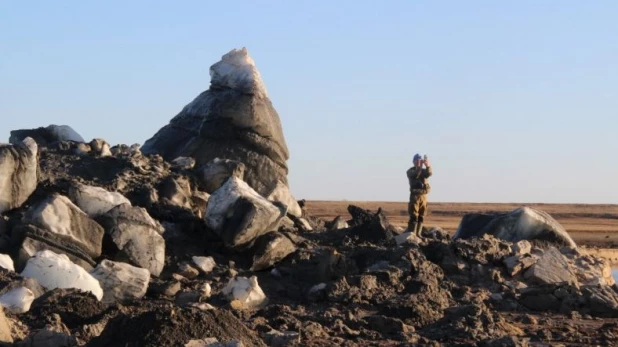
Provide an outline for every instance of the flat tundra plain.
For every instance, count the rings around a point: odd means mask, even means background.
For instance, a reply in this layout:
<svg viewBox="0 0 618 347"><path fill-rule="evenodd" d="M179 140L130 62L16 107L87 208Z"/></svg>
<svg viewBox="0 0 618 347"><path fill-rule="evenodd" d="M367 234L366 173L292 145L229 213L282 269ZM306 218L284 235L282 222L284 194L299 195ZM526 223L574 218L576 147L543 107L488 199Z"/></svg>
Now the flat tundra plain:
<svg viewBox="0 0 618 347"><path fill-rule="evenodd" d="M526 206L546 211L562 224L578 245L593 248L618 248L618 205L596 204L548 204L536 203L528 204L506 203L460 203L428 202L428 213L424 225L428 227L439 226L453 235L456 230L463 216L468 213L479 213L508 212L522 206ZM328 220L332 219L339 215L347 219L350 218L347 208L350 204L374 211L381 207L391 223L397 226L406 227L408 218L407 207L407 202L346 201L326 201L306 200L307 211L310 215Z"/></svg>

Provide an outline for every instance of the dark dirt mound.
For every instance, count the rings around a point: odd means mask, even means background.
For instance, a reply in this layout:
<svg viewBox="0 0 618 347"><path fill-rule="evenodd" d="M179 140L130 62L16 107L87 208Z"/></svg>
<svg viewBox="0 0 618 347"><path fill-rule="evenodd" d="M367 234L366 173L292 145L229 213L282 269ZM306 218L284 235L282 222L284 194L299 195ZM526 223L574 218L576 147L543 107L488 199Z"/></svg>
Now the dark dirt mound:
<svg viewBox="0 0 618 347"><path fill-rule="evenodd" d="M39 163L40 168L39 177L39 182L48 181L52 183L64 180L71 181L77 179L86 184L91 184L118 191L126 194L126 188L140 184L156 185L161 177L170 173L170 164L164 161L159 156L123 155L104 157L99 157L87 155L76 155L77 144L72 142L59 142L53 146L41 148Z"/></svg>
<svg viewBox="0 0 618 347"><path fill-rule="evenodd" d="M27 321L31 322L33 326L43 328L47 322L43 319L51 317L54 314L59 315L63 323L71 330L80 326L87 324L92 324L100 321L106 312L104 305L100 302L90 293L72 289L55 289L44 294L33 302L30 310L25 316Z"/></svg>
<svg viewBox="0 0 618 347"><path fill-rule="evenodd" d="M487 339L498 338L506 336L512 336L523 335L522 331L509 323L497 313L492 313L484 304L477 304L455 307L448 309L444 318L424 328L421 332L422 335L440 341L458 342L463 343L470 341L479 341Z"/></svg>
<svg viewBox="0 0 618 347"><path fill-rule="evenodd" d="M176 307L167 306L155 309L133 316L129 314L122 314L110 320L105 329L100 336L90 341L88 347L121 346L129 347L136 346L182 346L191 340L213 337L222 342L239 341L248 346L265 346L256 333L249 330L235 317L229 311L221 310L204 312L193 309L180 309Z"/></svg>

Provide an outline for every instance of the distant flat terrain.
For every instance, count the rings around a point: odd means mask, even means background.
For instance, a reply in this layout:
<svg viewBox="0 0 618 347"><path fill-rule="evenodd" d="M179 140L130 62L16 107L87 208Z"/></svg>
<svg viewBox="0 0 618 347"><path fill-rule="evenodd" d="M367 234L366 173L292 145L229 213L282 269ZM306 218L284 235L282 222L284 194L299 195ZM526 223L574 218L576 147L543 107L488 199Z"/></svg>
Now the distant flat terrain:
<svg viewBox="0 0 618 347"><path fill-rule="evenodd" d="M618 205L566 204L525 204L507 203L503 204L493 203L448 203L430 202L428 206L429 213L424 224L429 227L434 226L439 226L452 234L456 230L463 215L467 213L478 212L502 212L511 211L520 206L526 206L546 211L565 227L577 244L582 245L606 248L618 248ZM347 207L351 204L374 211L381 207L394 225L405 227L408 219L407 208L407 202L374 202L352 201L317 201L307 200L307 208L309 213L314 216L331 219L339 215L349 218Z"/></svg>

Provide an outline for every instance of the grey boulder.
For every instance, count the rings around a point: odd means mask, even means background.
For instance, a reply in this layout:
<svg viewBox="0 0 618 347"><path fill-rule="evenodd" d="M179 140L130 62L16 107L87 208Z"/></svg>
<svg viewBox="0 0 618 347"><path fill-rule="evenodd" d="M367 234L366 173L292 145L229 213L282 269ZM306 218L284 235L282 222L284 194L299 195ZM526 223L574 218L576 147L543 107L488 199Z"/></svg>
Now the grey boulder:
<svg viewBox="0 0 618 347"><path fill-rule="evenodd" d="M121 194L116 192L110 192L102 188L78 183L71 186L69 190L69 198L83 211L91 218L96 218L106 213L116 206L123 204L131 204L129 200Z"/></svg>
<svg viewBox="0 0 618 347"><path fill-rule="evenodd" d="M301 208L298 203L292 195L287 185L280 181L279 181L275 187L270 194L266 197L268 200L280 202L285 205L286 205L288 209L287 213L295 217L302 218L302 212ZM308 229L311 230L311 226L308 226Z"/></svg>
<svg viewBox="0 0 618 347"><path fill-rule="evenodd" d="M578 282L576 276L566 258L558 249L551 247L544 252L539 258L524 274L524 278L531 284L559 284L563 283L570 284L577 284Z"/></svg>
<svg viewBox="0 0 618 347"><path fill-rule="evenodd" d="M260 236L277 229L280 222L286 214L287 210L286 206L274 203L261 196L246 183L238 178L232 176L226 183L211 195L204 217L206 224L220 236L227 247L240 248L251 246L256 239Z"/></svg>
<svg viewBox="0 0 618 347"><path fill-rule="evenodd" d="M17 226L13 231L15 242L19 246L16 268L24 267L26 261L38 251L47 250L65 254L74 262L88 269L94 264L94 259L101 255L104 232L103 228L75 205L67 197L57 194L53 194L46 199L29 208L23 219L23 223Z"/></svg>
<svg viewBox="0 0 618 347"><path fill-rule="evenodd" d="M207 193L211 194L224 184L230 177L236 177L242 179L244 178L245 166L243 163L235 160L215 158L208 162L201 167L198 172L198 177L202 186Z"/></svg>
<svg viewBox="0 0 618 347"><path fill-rule="evenodd" d="M610 286L585 286L582 290L584 296L588 302L588 306L592 314L597 316L618 318L618 295L615 289Z"/></svg>
<svg viewBox="0 0 618 347"><path fill-rule="evenodd" d="M55 125L53 124L46 127L41 127L33 129L26 129L14 130L10 132L9 142L13 144L17 144L23 141L25 138L30 137L40 146L46 146L55 142L64 141L85 142L83 138L77 132L67 125Z"/></svg>
<svg viewBox="0 0 618 347"><path fill-rule="evenodd" d="M89 272L95 278L99 281L104 292L102 302L110 304L115 303L121 303L142 298L146 294L150 278L150 273L148 270L130 265L126 263L107 260L103 260L97 267Z"/></svg>
<svg viewBox="0 0 618 347"><path fill-rule="evenodd" d="M527 269L533 265L537 261L536 257L529 254L523 255L515 255L508 257L504 258L503 262L506 267L508 272L510 276L515 276L522 271Z"/></svg>
<svg viewBox="0 0 618 347"><path fill-rule="evenodd" d="M160 223L153 219L144 208L131 206L126 204L122 204L114 208L97 220L105 227L105 232L110 235L113 242L117 249L114 260L119 261L124 261L139 267L147 269L153 276L159 276L164 266L165 258L165 242L162 236L164 230Z"/></svg>
<svg viewBox="0 0 618 347"><path fill-rule="evenodd" d="M256 242L251 271L258 271L267 269L274 265L296 251L296 247L290 239L281 233L277 232L274 232L261 236Z"/></svg>
<svg viewBox="0 0 618 347"><path fill-rule="evenodd" d="M16 208L21 206L36 189L37 183L38 159L37 160L38 150L37 143L31 138L26 138L21 142L19 142L14 145L0 144L0 213Z"/></svg>
<svg viewBox="0 0 618 347"><path fill-rule="evenodd" d="M167 177L162 181L158 190L159 199L163 202L170 205L187 209L191 209L192 196L190 182L186 177Z"/></svg>
<svg viewBox="0 0 618 347"><path fill-rule="evenodd" d="M480 237L485 234L489 234L501 239L513 242L524 240L538 240L574 248L577 247L575 243L565 229L553 218L546 212L526 207L522 207L508 213L484 214L478 213L466 214L463 218L452 239L465 238Z"/></svg>

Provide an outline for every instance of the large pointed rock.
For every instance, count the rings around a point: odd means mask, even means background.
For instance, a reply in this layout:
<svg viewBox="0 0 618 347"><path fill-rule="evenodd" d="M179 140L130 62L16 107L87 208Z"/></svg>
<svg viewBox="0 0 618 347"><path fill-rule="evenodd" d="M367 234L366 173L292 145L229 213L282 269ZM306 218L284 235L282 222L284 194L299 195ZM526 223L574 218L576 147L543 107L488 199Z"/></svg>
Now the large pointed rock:
<svg viewBox="0 0 618 347"><path fill-rule="evenodd" d="M160 154L169 161L181 156L195 157L197 166L208 163L216 158L234 160L245 164L244 180L254 189L263 196L271 196L280 182L287 188L288 184L287 176L288 170L286 162L289 156L279 117L268 96L260 75L246 48L239 50L235 49L223 56L222 60L210 67L211 82L210 89L200 94L164 127L145 143L141 150L145 154ZM283 203L297 205L296 201L287 198L289 194L277 191L276 196L281 196L292 201L282 201ZM292 212L298 211L297 206L289 206Z"/></svg>
<svg viewBox="0 0 618 347"><path fill-rule="evenodd" d="M484 214L476 213L466 214L463 218L453 238L454 239L460 238L465 239L475 237L480 237L485 234L489 234L508 241L515 242L522 240L538 240L556 244L568 246L573 248L577 247L575 243L562 225L561 225L546 212L526 207L522 207L508 213Z"/></svg>
<svg viewBox="0 0 618 347"><path fill-rule="evenodd" d="M236 177L231 177L225 184L211 195L205 214L205 221L208 227L214 230L223 240L225 245L232 248L241 248L252 245L258 237L276 229L288 210L285 206L276 204L262 197L243 181Z"/></svg>
<svg viewBox="0 0 618 347"><path fill-rule="evenodd" d="M27 138L19 142L14 145L0 144L0 213L16 208L22 205L35 190L37 182L38 159L37 161L38 147L35 141L31 138Z"/></svg>

